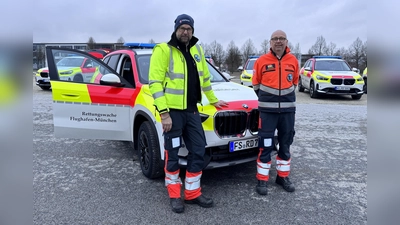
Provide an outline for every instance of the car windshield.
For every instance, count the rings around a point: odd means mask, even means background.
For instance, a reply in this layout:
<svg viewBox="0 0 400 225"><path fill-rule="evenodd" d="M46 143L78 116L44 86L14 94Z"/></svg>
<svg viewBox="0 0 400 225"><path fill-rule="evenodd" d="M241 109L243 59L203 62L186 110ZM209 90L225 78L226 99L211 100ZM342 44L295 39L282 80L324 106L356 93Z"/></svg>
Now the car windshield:
<svg viewBox="0 0 400 225"><path fill-rule="evenodd" d="M320 60L315 62L315 70L330 71L351 71L351 69L348 64L344 61L338 60Z"/></svg>
<svg viewBox="0 0 400 225"><path fill-rule="evenodd" d="M66 57L57 62L57 66L64 67L80 67L82 65L84 58L80 58L72 57L74 58L68 57Z"/></svg>
<svg viewBox="0 0 400 225"><path fill-rule="evenodd" d="M141 83L146 84L150 83L149 82L149 71L150 59L151 55L138 55L137 57L137 61L139 73L139 78ZM228 82L215 68L211 66L209 62L206 59L208 67L208 68L210 72L211 80L212 84L214 82Z"/></svg>
<svg viewBox="0 0 400 225"><path fill-rule="evenodd" d="M254 64L256 60L249 60L246 66L246 70L253 70Z"/></svg>

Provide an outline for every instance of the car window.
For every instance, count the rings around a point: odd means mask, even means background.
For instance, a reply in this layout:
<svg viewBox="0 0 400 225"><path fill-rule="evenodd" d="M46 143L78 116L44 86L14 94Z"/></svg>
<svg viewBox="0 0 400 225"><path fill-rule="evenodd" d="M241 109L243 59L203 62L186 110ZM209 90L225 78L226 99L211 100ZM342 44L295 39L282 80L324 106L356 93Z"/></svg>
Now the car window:
<svg viewBox="0 0 400 225"><path fill-rule="evenodd" d="M148 84L149 78L149 71L150 59L151 55L138 55L137 58L137 64L139 72L139 81L144 84ZM207 65L210 72L211 82L227 82L227 80L206 60L207 61Z"/></svg>
<svg viewBox="0 0 400 225"><path fill-rule="evenodd" d="M66 57L61 59L57 62L57 66L64 67L80 67L82 65L85 58L83 57Z"/></svg>
<svg viewBox="0 0 400 225"><path fill-rule="evenodd" d="M118 62L120 55L118 54L114 54L116 55L111 55L109 61L108 59L107 65L111 67L112 69L116 70Z"/></svg>
<svg viewBox="0 0 400 225"><path fill-rule="evenodd" d="M70 56L71 54L70 50L58 49L52 49L54 60L59 59L59 61L55 64L58 74L58 80L63 81L69 82L88 83L100 84L100 79L104 74L115 73L105 66L96 61L99 59L95 59L91 56L85 55L87 53L82 53L74 52L74 56ZM66 57L62 57L63 55L67 55Z"/></svg>
<svg viewBox="0 0 400 225"><path fill-rule="evenodd" d="M351 69L346 62L338 60L320 60L315 62L315 70L332 71L351 71Z"/></svg>
<svg viewBox="0 0 400 225"><path fill-rule="evenodd" d="M253 70L254 65L256 60L249 60L247 64L245 69L248 70Z"/></svg>

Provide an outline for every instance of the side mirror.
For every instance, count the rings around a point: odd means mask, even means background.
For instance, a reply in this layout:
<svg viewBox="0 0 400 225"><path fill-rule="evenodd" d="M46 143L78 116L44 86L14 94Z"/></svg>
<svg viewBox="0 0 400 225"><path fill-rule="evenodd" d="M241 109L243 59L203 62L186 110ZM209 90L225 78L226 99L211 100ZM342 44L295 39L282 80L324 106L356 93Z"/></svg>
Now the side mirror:
<svg viewBox="0 0 400 225"><path fill-rule="evenodd" d="M87 63L86 68L92 68L93 67L92 64L88 64Z"/></svg>
<svg viewBox="0 0 400 225"><path fill-rule="evenodd" d="M231 75L226 72L222 72L223 75L226 79L231 80Z"/></svg>
<svg viewBox="0 0 400 225"><path fill-rule="evenodd" d="M100 82L101 85L107 85L117 87L122 87L126 85L122 83L121 82L120 78L116 75L111 73L107 74L106 74L101 77Z"/></svg>
<svg viewBox="0 0 400 225"><path fill-rule="evenodd" d="M360 71L360 70L356 68L352 68L352 71L358 73L359 75Z"/></svg>

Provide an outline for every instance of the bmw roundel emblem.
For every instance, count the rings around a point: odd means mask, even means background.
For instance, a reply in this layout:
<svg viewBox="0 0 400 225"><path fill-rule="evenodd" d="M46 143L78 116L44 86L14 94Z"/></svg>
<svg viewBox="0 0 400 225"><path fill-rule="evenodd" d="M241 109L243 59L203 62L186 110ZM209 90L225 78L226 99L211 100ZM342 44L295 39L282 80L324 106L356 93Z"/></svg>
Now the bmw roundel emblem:
<svg viewBox="0 0 400 225"><path fill-rule="evenodd" d="M200 58L198 54L195 54L194 57L197 62L200 62Z"/></svg>
<svg viewBox="0 0 400 225"><path fill-rule="evenodd" d="M248 105L247 104L243 104L242 107L246 109L248 109Z"/></svg>

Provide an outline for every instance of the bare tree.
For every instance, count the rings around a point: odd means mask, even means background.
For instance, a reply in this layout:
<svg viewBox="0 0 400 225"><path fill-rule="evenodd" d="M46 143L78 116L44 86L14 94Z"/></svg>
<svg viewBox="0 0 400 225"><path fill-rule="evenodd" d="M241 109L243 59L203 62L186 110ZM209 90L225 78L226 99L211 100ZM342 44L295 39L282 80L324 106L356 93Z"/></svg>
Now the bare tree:
<svg viewBox="0 0 400 225"><path fill-rule="evenodd" d="M326 55L333 56L335 54L336 50L336 44L332 42L330 42L329 45L328 44L324 50L324 54Z"/></svg>
<svg viewBox="0 0 400 225"><path fill-rule="evenodd" d="M150 43L154 44L156 42L152 39L150 39L149 42Z"/></svg>
<svg viewBox="0 0 400 225"><path fill-rule="evenodd" d="M43 67L45 65L46 57L44 48L41 47L37 49L36 60L37 58L38 65L39 67Z"/></svg>
<svg viewBox="0 0 400 225"><path fill-rule="evenodd" d="M291 49L291 53L296 56L296 57L299 61L300 63L301 59L301 54L302 56L301 51L300 44L298 43L293 47Z"/></svg>
<svg viewBox="0 0 400 225"><path fill-rule="evenodd" d="M200 44L203 48L205 56L211 56L211 50L210 45L205 43L202 43Z"/></svg>
<svg viewBox="0 0 400 225"><path fill-rule="evenodd" d="M337 49L334 54L336 56L340 56L347 61L347 60L349 57L349 53L347 49L343 47L342 47L338 49Z"/></svg>
<svg viewBox="0 0 400 225"><path fill-rule="evenodd" d="M95 49L96 43L93 37L89 37L89 39L87 43L88 44L88 48L91 49Z"/></svg>
<svg viewBox="0 0 400 225"><path fill-rule="evenodd" d="M242 58L243 60L247 60L249 57L250 56L257 54L257 51L251 39L248 39L243 45L241 49L242 53Z"/></svg>
<svg viewBox="0 0 400 225"><path fill-rule="evenodd" d="M268 53L269 51L270 46L269 45L269 40L265 39L266 40L262 41L261 46L261 50L259 52L260 55Z"/></svg>
<svg viewBox="0 0 400 225"><path fill-rule="evenodd" d="M121 36L117 41L117 43L125 43L125 41L123 37Z"/></svg>
<svg viewBox="0 0 400 225"><path fill-rule="evenodd" d="M214 61L216 66L220 67L220 66L224 61L225 56L225 52L222 45L221 44L216 42L217 41L213 41L210 45L208 45L210 53L210 55Z"/></svg>
<svg viewBox="0 0 400 225"><path fill-rule="evenodd" d="M242 65L242 62L240 53L239 48L235 45L234 41L231 41L228 46L227 49L227 56L225 60L225 62L228 66L228 70L232 72L236 71L239 66Z"/></svg>
<svg viewBox="0 0 400 225"><path fill-rule="evenodd" d="M350 55L348 62L351 66L359 69L365 63L364 60L365 59L364 52L364 45L360 38L358 36L357 38L350 46L348 50L348 51Z"/></svg>
<svg viewBox="0 0 400 225"><path fill-rule="evenodd" d="M309 49L308 54L321 55L323 55L324 51L326 48L326 42L324 37L323 36L319 36L318 38L317 36L317 40L313 46Z"/></svg>
<svg viewBox="0 0 400 225"><path fill-rule="evenodd" d="M288 40L287 48L288 46L290 50L293 50L294 48L293 44L289 41Z"/></svg>

